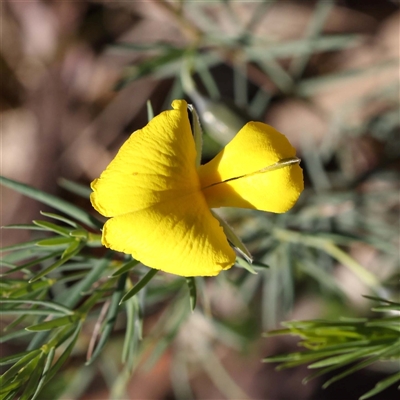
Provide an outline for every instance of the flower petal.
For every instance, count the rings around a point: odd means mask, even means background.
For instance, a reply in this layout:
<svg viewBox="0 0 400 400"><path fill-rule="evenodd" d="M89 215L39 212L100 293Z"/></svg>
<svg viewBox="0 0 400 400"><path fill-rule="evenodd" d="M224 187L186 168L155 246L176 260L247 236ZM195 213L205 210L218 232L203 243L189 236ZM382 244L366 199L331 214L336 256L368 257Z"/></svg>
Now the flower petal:
<svg viewBox="0 0 400 400"><path fill-rule="evenodd" d="M91 186L94 191L91 196L92 206L103 215L108 217L120 215L143 209L198 190L199 182L195 164L196 152L187 113L187 103L182 100L173 102L172 106L174 110L164 112L152 119L144 128L133 133L123 145L113 160L99 178L93 181Z"/></svg>
<svg viewBox="0 0 400 400"><path fill-rule="evenodd" d="M233 207L250 208L279 213L285 212L291 208L297 200L303 188L303 179L302 170L298 164L285 165L277 169L269 170L265 169L283 160L294 159L296 153L286 137L268 125L258 122L250 122L243 127L235 137L213 160L199 168L200 183L209 207Z"/></svg>
<svg viewBox="0 0 400 400"><path fill-rule="evenodd" d="M134 212L109 219L104 226L102 239L103 245L115 250L130 254L134 257L150 267L181 276L210 276L217 275L221 270L230 268L234 264L236 257L225 236L218 222L212 215L201 192L196 193L181 197Z"/></svg>

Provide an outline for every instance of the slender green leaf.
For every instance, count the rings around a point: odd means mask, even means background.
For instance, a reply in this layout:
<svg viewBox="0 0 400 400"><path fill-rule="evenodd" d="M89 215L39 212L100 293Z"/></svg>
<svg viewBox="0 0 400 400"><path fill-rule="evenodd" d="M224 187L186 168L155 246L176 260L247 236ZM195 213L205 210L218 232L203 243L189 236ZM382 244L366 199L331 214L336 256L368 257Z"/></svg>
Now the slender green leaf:
<svg viewBox="0 0 400 400"><path fill-rule="evenodd" d="M40 210L40 214L49 218L66 223L68 225L72 226L73 228L77 228L79 227L77 223L63 216L58 215L58 214L41 211Z"/></svg>
<svg viewBox="0 0 400 400"><path fill-rule="evenodd" d="M27 242L20 243L13 245L7 246L0 248L0 252L11 251L12 251L29 248L36 246L40 239L36 239L36 240L27 241Z"/></svg>
<svg viewBox="0 0 400 400"><path fill-rule="evenodd" d="M20 325L23 320L26 319L27 316L25 315L24 317L23 315L16 318L10 323L3 328L3 331L6 332L11 330L17 326Z"/></svg>
<svg viewBox="0 0 400 400"><path fill-rule="evenodd" d="M392 301L390 301L387 299L386 299L379 297L367 295L362 295L362 297L372 300L388 304L397 305L399 305L400 303Z"/></svg>
<svg viewBox="0 0 400 400"><path fill-rule="evenodd" d="M25 380L23 379L19 379L21 380L15 379L17 380L12 381L0 386L0 393L3 397L3 395L8 396L9 393L12 392L17 391L21 389L25 383Z"/></svg>
<svg viewBox="0 0 400 400"><path fill-rule="evenodd" d="M53 252L42 257L36 258L36 259L32 261L19 266L14 266L14 268L0 275L1 276L5 276L18 271L22 271L27 270L27 272L31 273L28 269L33 266L37 265L43 261L47 260L54 257L61 255L61 251L57 250L57 251Z"/></svg>
<svg viewBox="0 0 400 400"><path fill-rule="evenodd" d="M9 369L0 377L0 387L3 387L4 384L14 378L17 373L24 367L28 364L39 355L42 351L41 349L37 349L32 351L31 351L23 357Z"/></svg>
<svg viewBox="0 0 400 400"><path fill-rule="evenodd" d="M190 307L193 312L196 306L197 296L196 282L194 277L187 277L186 280L187 285L188 285L190 300Z"/></svg>
<svg viewBox="0 0 400 400"><path fill-rule="evenodd" d="M146 103L147 109L147 114L148 122L150 122L154 117L154 111L150 100L149 99Z"/></svg>
<svg viewBox="0 0 400 400"><path fill-rule="evenodd" d="M4 395L2 394L0 394L0 400L14 400L16 397L18 390L13 390L15 391L10 391L9 393Z"/></svg>
<svg viewBox="0 0 400 400"><path fill-rule="evenodd" d="M54 232L66 237L69 237L69 232L70 234L71 229L66 228L47 221L39 220L33 220L33 223L38 226L41 227L45 228L46 230Z"/></svg>
<svg viewBox="0 0 400 400"><path fill-rule="evenodd" d="M141 263L137 260L133 259L131 260L125 264L111 275L111 277L116 277L130 271L132 269L138 264Z"/></svg>
<svg viewBox="0 0 400 400"><path fill-rule="evenodd" d="M58 178L57 182L61 187L70 192L86 199L89 199L92 192L92 191L89 186L83 185L72 181L65 178Z"/></svg>
<svg viewBox="0 0 400 400"><path fill-rule="evenodd" d="M55 352L55 347L51 347L48 353L48 355L46 361L40 381L39 381L35 392L33 395L31 400L35 400L38 396L45 382L47 373L49 370L52 364L54 358Z"/></svg>
<svg viewBox="0 0 400 400"><path fill-rule="evenodd" d="M14 340L24 336L31 335L32 333L25 330L20 330L18 331L10 332L10 333L6 335L0 336L0 343L4 343L10 340Z"/></svg>
<svg viewBox="0 0 400 400"><path fill-rule="evenodd" d="M226 221L223 220L218 214L213 211L212 212L213 216L218 220L223 229L223 230L229 241L239 252L246 260L248 264L252 264L253 259L250 253L246 247L240 239ZM257 274L253 269L253 273L252 271L249 272L256 274ZM239 263L239 265L243 266L243 265ZM252 269L251 266L250 269Z"/></svg>
<svg viewBox="0 0 400 400"><path fill-rule="evenodd" d="M47 309L29 309L31 308L21 309L16 308L14 309L3 309L1 312L2 315L32 315L50 316L48 315L61 316L65 314L51 309L45 310Z"/></svg>
<svg viewBox="0 0 400 400"><path fill-rule="evenodd" d="M111 252L104 258L99 260L93 267L92 271L89 272L86 277L59 295L55 299L58 303L62 304L71 309L75 307L82 297L82 293L88 290L103 274L109 265L110 262Z"/></svg>
<svg viewBox="0 0 400 400"><path fill-rule="evenodd" d="M149 283L151 279L155 276L158 271L158 270L154 269L150 269L150 270L135 286L124 295L120 303L122 303L126 301L135 295Z"/></svg>
<svg viewBox="0 0 400 400"><path fill-rule="evenodd" d="M19 360L23 357L30 353L30 351L26 351L19 353L4 357L3 356L0 360L0 365L4 365L13 364Z"/></svg>
<svg viewBox="0 0 400 400"><path fill-rule="evenodd" d="M38 281L31 283L25 283L19 287L14 289L10 291L9 296L11 298L16 298L21 297L28 294L32 295L36 292L44 289L50 287L56 283L56 280L52 279L43 279L45 280Z"/></svg>
<svg viewBox="0 0 400 400"><path fill-rule="evenodd" d="M68 358L70 355L75 345L80 333L82 325L82 322L79 322L76 327L74 333L72 334L70 342L67 347L61 355L57 360L55 364L47 371L47 375L45 381L46 382L47 382L53 378L53 377L61 367Z"/></svg>
<svg viewBox="0 0 400 400"><path fill-rule="evenodd" d="M253 269L252 265L248 263L248 262L243 259L239 257L237 257L235 263L235 265L245 269L252 274L257 275L257 272Z"/></svg>
<svg viewBox="0 0 400 400"><path fill-rule="evenodd" d="M61 260L67 260L74 256L74 255L78 254L80 250L84 247L84 242L83 244L80 240L74 239L74 240L64 251L61 256Z"/></svg>
<svg viewBox="0 0 400 400"><path fill-rule="evenodd" d="M330 357L312 364L307 367L311 369L320 368L333 365L340 366L356 361L361 358L373 354L377 351L381 350L386 347L383 344L378 346L371 346L355 351L353 351L349 354L343 354L332 357Z"/></svg>
<svg viewBox="0 0 400 400"><path fill-rule="evenodd" d="M50 250L55 250L44 247L40 247L35 245L35 246L10 252L10 253L4 255L1 262L12 263L14 266L18 263L24 262L31 261L33 257L37 257L50 253Z"/></svg>
<svg viewBox="0 0 400 400"><path fill-rule="evenodd" d="M42 375L43 370L46 360L46 356L43 352L38 358L38 361L31 373L28 381L24 386L24 390L19 400L30 400L35 392L40 379Z"/></svg>
<svg viewBox="0 0 400 400"><path fill-rule="evenodd" d="M101 240L101 235L97 234L94 234L90 232L88 232L88 236L86 244L89 247L103 247Z"/></svg>
<svg viewBox="0 0 400 400"><path fill-rule="evenodd" d="M359 400L365 400L373 396L374 396L397 382L400 381L400 372L397 373L392 375L382 380L376 384L374 388L369 391L362 396L361 396Z"/></svg>
<svg viewBox="0 0 400 400"><path fill-rule="evenodd" d="M199 117L196 110L195 109L192 105L188 105L188 109L191 113L192 117L192 130L194 138L195 144L196 153L196 157L195 164L196 162L196 167L199 167L201 163L202 155L202 142L203 132L200 123Z"/></svg>
<svg viewBox="0 0 400 400"><path fill-rule="evenodd" d="M69 233L71 237L73 237L82 240L86 241L88 238L88 233L86 230L82 229L75 229Z"/></svg>
<svg viewBox="0 0 400 400"><path fill-rule="evenodd" d="M53 301L34 300L28 299L24 300L10 299L0 299L0 303L11 304L24 304L41 305L45 306L51 309L52 308L65 314L73 314L73 311L66 307Z"/></svg>
<svg viewBox="0 0 400 400"><path fill-rule="evenodd" d="M93 228L101 228L103 224L91 215L85 211L65 201L54 196L29 186L4 177L0 176L0 183L5 186L15 190L24 195L56 209Z"/></svg>
<svg viewBox="0 0 400 400"><path fill-rule="evenodd" d="M63 326L76 323L80 318L80 316L76 314L73 315L63 316L59 318L54 319L37 324L26 327L25 329L29 331L44 331L49 330Z"/></svg>
<svg viewBox="0 0 400 400"><path fill-rule="evenodd" d="M47 239L44 239L37 241L37 245L40 246L45 247L62 246L71 244L75 239L69 236L67 237L55 237Z"/></svg>
<svg viewBox="0 0 400 400"><path fill-rule="evenodd" d="M30 279L29 283L32 283L37 281L55 269L62 265L77 254L78 254L81 249L84 245L85 244L79 243L80 242L74 240L74 242L78 243L78 246L75 245L75 243L71 244L72 250L68 252L68 254L63 253L62 258L48 267L41 271L32 278Z"/></svg>
<svg viewBox="0 0 400 400"><path fill-rule="evenodd" d="M111 334L115 324L118 312L119 312L120 301L123 295L124 290L127 277L127 273L123 275L121 275L118 281L117 287L111 298L110 306L107 313L105 325L102 331L98 344L91 357L86 363L86 365L89 365L96 359L103 349L109 338Z"/></svg>
<svg viewBox="0 0 400 400"><path fill-rule="evenodd" d="M48 230L44 228L36 225L30 224L9 224L11 225L2 226L1 229L17 229L30 230L44 231Z"/></svg>
<svg viewBox="0 0 400 400"><path fill-rule="evenodd" d="M133 353L136 343L134 339L139 337L139 335L134 335L136 323L139 317L139 301L137 295L127 300L124 304L126 308L127 320L123 349L122 354L122 362L126 363L129 357L129 355Z"/></svg>

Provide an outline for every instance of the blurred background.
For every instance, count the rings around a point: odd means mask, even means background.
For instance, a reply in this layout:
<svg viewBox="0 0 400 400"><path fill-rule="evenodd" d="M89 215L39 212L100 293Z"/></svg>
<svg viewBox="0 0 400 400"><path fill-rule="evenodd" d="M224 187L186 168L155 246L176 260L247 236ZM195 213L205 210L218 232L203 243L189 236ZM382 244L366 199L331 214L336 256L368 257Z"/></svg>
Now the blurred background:
<svg viewBox="0 0 400 400"><path fill-rule="evenodd" d="M321 392L321 379L302 385L301 380L308 374L304 367L275 373L274 366L259 362L264 357L297 349L295 338L261 338L261 333L279 326L280 320L366 316L372 304L361 295L370 293L367 275L372 273L382 284L382 296L392 297L398 291L399 207L399 4L396 0L286 1L175 1L159 0L137 1L1 1L1 174L60 196L90 210L90 203L66 191L60 177L86 185L99 175L131 133L147 124L146 102L150 100L156 114L170 107L172 99L185 98L196 106L205 129L204 162L212 158L235 134L247 120L261 120L286 134L299 153L305 173L306 189L294 211L279 217L247 210L224 210L223 214L259 260L272 267L261 275L214 279L203 288L214 318L212 323L198 310L174 334L155 360L142 362L126 384L125 399L316 399L357 399L386 373L382 370L364 370ZM80 399L105 399L114 392L119 369L121 323L99 362L89 367L81 367L87 341L83 337L73 357L54 384L43 394L44 398ZM1 198L1 224L26 223L37 217L43 206L2 187ZM145 320L145 335L158 325L164 304L149 306ZM20 231L2 232L3 246L28 238ZM314 243L308 233L333 240L336 247L327 251L322 242ZM395 393L388 390L375 398L394 399Z"/></svg>

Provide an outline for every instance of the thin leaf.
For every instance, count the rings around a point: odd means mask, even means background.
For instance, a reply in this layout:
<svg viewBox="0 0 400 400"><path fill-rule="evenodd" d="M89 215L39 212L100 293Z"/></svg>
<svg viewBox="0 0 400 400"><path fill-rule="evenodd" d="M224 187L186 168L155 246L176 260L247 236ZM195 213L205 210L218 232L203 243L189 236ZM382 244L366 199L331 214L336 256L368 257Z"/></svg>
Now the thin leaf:
<svg viewBox="0 0 400 400"><path fill-rule="evenodd" d="M360 349L357 351L353 351L349 354L343 354L332 357L330 357L312 364L307 367L311 369L320 368L328 366L334 365L338 367L352 362L357 360L363 357L374 354L376 350L381 350L385 347L382 345L378 346L371 346L364 348Z"/></svg>
<svg viewBox="0 0 400 400"><path fill-rule="evenodd" d="M138 293L141 289L145 287L156 274L159 271L155 269L150 269L150 270L134 287L125 294L120 302L121 303L125 302L126 301Z"/></svg>
<svg viewBox="0 0 400 400"><path fill-rule="evenodd" d="M80 250L84 247L84 242L83 244L80 240L74 239L67 249L65 249L61 256L61 260L67 260L74 256L74 255L78 254Z"/></svg>
<svg viewBox="0 0 400 400"><path fill-rule="evenodd" d="M191 122L194 140L195 143L196 155L195 163L196 167L199 167L201 163L202 155L202 148L203 140L202 142L203 133L200 122L197 112L193 106L189 104L188 106L188 110L189 110L192 116L192 118Z"/></svg>
<svg viewBox="0 0 400 400"><path fill-rule="evenodd" d="M42 309L30 309L28 308L24 309L20 309L16 308L14 309L10 309L2 310L1 313L3 315L34 315L47 316L52 315L57 316L64 315L64 313L63 313L49 309L50 310Z"/></svg>
<svg viewBox="0 0 400 400"><path fill-rule="evenodd" d="M46 231L46 229L32 224L9 224L11 225L2 226L1 229L18 229L29 230Z"/></svg>
<svg viewBox="0 0 400 400"><path fill-rule="evenodd" d="M20 323L28 316L22 316L24 315L17 317L16 319L4 327L3 330L4 332L9 331L16 327L16 326L20 325Z"/></svg>
<svg viewBox="0 0 400 400"><path fill-rule="evenodd" d="M69 308L73 309L75 307L82 297L82 293L86 292L103 274L109 265L111 256L111 252L104 258L99 260L93 267L92 271L89 272L86 277L71 287L66 290L58 296L57 296L55 300Z"/></svg>
<svg viewBox="0 0 400 400"><path fill-rule="evenodd" d="M14 392L12 393L18 392L21 387L25 384L25 381L23 380L14 380L13 382L9 382L8 384L1 385L0 388L0 396L5 396L9 397L10 392Z"/></svg>
<svg viewBox="0 0 400 400"><path fill-rule="evenodd" d="M45 247L62 246L71 244L74 240L75 239L69 236L67 237L55 237L47 239L43 239L36 242L37 246Z"/></svg>
<svg viewBox="0 0 400 400"><path fill-rule="evenodd" d="M74 332L71 337L71 340L69 344L65 350L57 360L56 362L47 373L47 375L45 379L45 382L47 382L53 378L53 377L56 373L61 367L68 358L70 355L74 347L79 336L82 324L83 323L79 322L76 327Z"/></svg>
<svg viewBox="0 0 400 400"><path fill-rule="evenodd" d="M138 260L133 259L131 260L125 264L111 275L111 277L116 277L130 271L131 270L137 265L140 263Z"/></svg>
<svg viewBox="0 0 400 400"><path fill-rule="evenodd" d="M122 355L122 362L126 363L129 357L129 355L133 353L135 345L135 342L134 338L138 338L138 335L134 335L135 330L135 326L139 317L139 301L137 296L135 296L130 299L128 299L125 303L127 319L125 335L123 348Z"/></svg>
<svg viewBox="0 0 400 400"><path fill-rule="evenodd" d="M92 190L88 186L77 183L72 181L65 178L59 178L57 181L60 187L70 192L86 199L89 199L92 192Z"/></svg>
<svg viewBox="0 0 400 400"><path fill-rule="evenodd" d="M33 220L33 223L38 226L59 234L60 235L67 237L69 237L70 229L63 227L47 221L37 220Z"/></svg>
<svg viewBox="0 0 400 400"><path fill-rule="evenodd" d="M22 271L26 270L28 273L32 273L29 270L30 267L40 264L41 262L46 260L57 256L61 254L59 250L44 256L36 259L30 262L24 264L20 266L16 266L8 271L0 275L2 277L22 270Z"/></svg>
<svg viewBox="0 0 400 400"><path fill-rule="evenodd" d="M41 349L37 349L32 351L31 351L23 357L9 369L0 377L0 387L3 387L4 384L14 378L14 377L20 370L21 369L38 356L42 351Z"/></svg>
<svg viewBox="0 0 400 400"><path fill-rule="evenodd" d="M58 215L58 214L41 211L40 210L40 214L49 218L55 219L55 220L63 222L75 228L78 228L78 224L75 222L63 216Z"/></svg>
<svg viewBox="0 0 400 400"><path fill-rule="evenodd" d="M196 282L194 277L187 277L185 279L188 286L190 299L190 305L192 312L193 312L196 306L197 297Z"/></svg>
<svg viewBox="0 0 400 400"><path fill-rule="evenodd" d="M38 257L44 254L48 254L50 249L43 247L35 246L28 248L17 250L4 255L1 262L10 263L16 265L17 263L31 261L33 257Z"/></svg>
<svg viewBox="0 0 400 400"><path fill-rule="evenodd" d="M73 314L73 311L66 307L62 305L52 301L34 300L28 299L24 300L10 299L0 299L1 304L2 303L19 304L23 304L42 305L51 308L52 308L65 314Z"/></svg>
<svg viewBox="0 0 400 400"><path fill-rule="evenodd" d="M235 262L235 266L236 265L247 270L249 272L254 275L255 275L259 274L253 269L252 265L247 262L243 259L239 257L237 257Z"/></svg>
<svg viewBox="0 0 400 400"><path fill-rule="evenodd" d="M23 352L11 355L6 357L2 357L0 360L0 365L4 365L13 364L19 360L23 357L30 353L30 351L25 351Z"/></svg>
<svg viewBox="0 0 400 400"><path fill-rule="evenodd" d="M240 239L226 221L223 220L218 214L213 211L212 212L213 216L218 220L223 229L223 230L229 241L240 253L245 258L247 262L251 264L253 260L253 259L250 253L246 247ZM254 273L256 274L255 270Z"/></svg>
<svg viewBox="0 0 400 400"><path fill-rule="evenodd" d="M84 244L74 240L74 242L69 249L73 250L69 250L67 255L63 254L60 260L59 260L43 270L30 279L29 283L32 283L37 281L55 269L62 265L77 254L78 254L84 245ZM76 247L75 242L79 244Z"/></svg>
<svg viewBox="0 0 400 400"><path fill-rule="evenodd" d="M121 275L118 281L117 287L111 298L111 302L108 311L106 319L106 323L101 334L98 344L91 357L86 363L86 365L89 365L96 359L103 349L109 338L113 330L116 320L119 309L121 298L122 298L126 280L128 275L124 274L126 275Z"/></svg>
<svg viewBox="0 0 400 400"><path fill-rule="evenodd" d="M51 279L45 279L43 280L31 283L26 283L25 281L23 287L19 287L10 291L9 296L11 298L16 298L21 297L28 294L32 296L35 292L42 290L51 286L55 284L57 280Z"/></svg>
<svg viewBox="0 0 400 400"><path fill-rule="evenodd" d="M364 400L376 395L377 394L399 381L400 381L400 372L397 373L392 375L382 380L376 384L374 388L369 391L362 396L361 396L359 400Z"/></svg>
<svg viewBox="0 0 400 400"><path fill-rule="evenodd" d="M72 237L76 238L80 240L85 241L88 239L88 233L86 230L82 229L76 229L71 231L70 231L69 235Z"/></svg>
<svg viewBox="0 0 400 400"><path fill-rule="evenodd" d="M36 246L37 244L40 240L36 239L36 240L27 241L27 242L20 243L13 245L7 246L0 248L0 252L11 251L29 248Z"/></svg>
<svg viewBox="0 0 400 400"><path fill-rule="evenodd" d="M154 117L154 111L150 100L149 99L146 103L147 109L147 114L148 122L150 122Z"/></svg>
<svg viewBox="0 0 400 400"><path fill-rule="evenodd" d="M31 397L35 392L40 379L42 375L43 369L46 361L46 357L44 353L42 353L39 358L37 363L33 369L33 370L28 381L24 386L24 390L19 400L27 400L31 399Z"/></svg>
<svg viewBox="0 0 400 400"><path fill-rule="evenodd" d="M56 209L93 228L101 228L103 224L91 215L85 211L65 201L47 193L41 191L32 187L1 176L0 177L0 183L5 186L15 190L24 195Z"/></svg>
<svg viewBox="0 0 400 400"><path fill-rule="evenodd" d="M44 331L49 330L70 324L76 323L79 320L80 316L76 314L72 315L65 316L47 321L37 324L29 326L25 328L28 331L34 332L39 331Z"/></svg>
<svg viewBox="0 0 400 400"><path fill-rule="evenodd" d="M39 382L38 383L35 391L33 395L31 400L35 400L39 394L45 382L47 373L49 370L52 364L53 358L54 360L55 351L55 347L51 347L48 353L45 365L44 366L42 375Z"/></svg>
<svg viewBox="0 0 400 400"><path fill-rule="evenodd" d="M4 343L10 340L14 340L18 338L32 334L32 332L29 332L25 330L21 330L17 331L11 332L10 333L6 335L0 336L0 343Z"/></svg>

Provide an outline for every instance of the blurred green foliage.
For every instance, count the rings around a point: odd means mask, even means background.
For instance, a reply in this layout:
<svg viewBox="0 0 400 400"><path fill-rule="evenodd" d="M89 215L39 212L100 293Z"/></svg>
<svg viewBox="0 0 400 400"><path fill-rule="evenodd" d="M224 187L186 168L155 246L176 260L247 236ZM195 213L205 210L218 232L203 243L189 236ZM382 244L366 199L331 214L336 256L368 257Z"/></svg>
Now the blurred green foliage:
<svg viewBox="0 0 400 400"><path fill-rule="evenodd" d="M176 398L191 399L189 364L194 356L219 391L229 398L246 397L242 390L229 375L213 351L215 343L243 352L259 335L260 331L275 328L293 308L302 293L313 294L331 311L331 320L293 321L284 323L287 329L269 332L273 335L290 334L299 336L308 351L266 358L267 362L281 362L284 368L312 362L310 368L320 368L314 377L342 366L350 367L326 384L373 363L399 360L398 303L387 300L398 296L398 186L396 165L399 155L398 80L339 105L320 144L300 131L300 149L307 186L297 206L285 215L272 215L246 210L223 210L222 215L236 231L254 256L252 267L239 259L237 267L211 281L200 278L183 278L156 273L129 257L103 251L100 241L102 220L66 201L6 178L1 178L0 183L40 202L60 213L42 213L47 219L2 228L31 230L32 240L3 248L1 288L3 331L0 341L14 343L27 349L16 354L7 354L0 361L8 368L1 378L0 399L55 398L69 389L79 397L94 375L93 362L100 364L112 398L123 398L132 373L144 359L148 369L175 343L181 327L197 319L212 332L195 340L198 351L175 347L171 376ZM398 59L378 60L370 66L314 74L307 68L314 56L356 48L365 40L360 34L325 34L323 28L335 4L331 1L317 1L304 37L285 41L255 35L255 30L274 5L273 1L259 1L246 24L239 24L231 1L217 1L214 5L193 1L174 2L160 1L160 5L188 39L182 44L165 42L133 43L114 43L109 49L140 56L139 61L127 67L117 86L118 90L145 76L158 80L169 79L171 87L164 100L164 109L176 98L189 97L196 107L205 132L203 157L210 158L235 135L246 120L262 118L273 102L280 98L296 99L318 109L314 96L338 83L349 82L396 68ZM379 296L371 300L383 303L374 310L384 313L381 318L359 318L365 311L350 307L345 285L334 274L339 266L347 268L363 286L364 293ZM360 174L356 172L350 143L353 138L375 140L381 151L379 163ZM213 316L211 295L225 291L236 295L244 309L239 318ZM382 275L363 266L352 251L358 246L372 248L386 272ZM206 7L222 7L237 30L230 34L214 23ZM217 73L220 67L230 71L232 98L226 99ZM147 335L142 334L144 317L156 307L161 308L161 315ZM59 185L78 196L88 199L89 188L63 179ZM398 381L400 373L394 372L361 398L366 399ZM349 116L377 104L379 110L354 122ZM61 371L76 351L81 365ZM107 346L115 346L121 356L121 361L107 355ZM83 368L86 372L71 379L68 375ZM196 15L197 26L192 23L187 15ZM89 343L79 341L90 331ZM82 357L82 347L86 346L86 365ZM336 319L347 312L347 319Z"/></svg>

